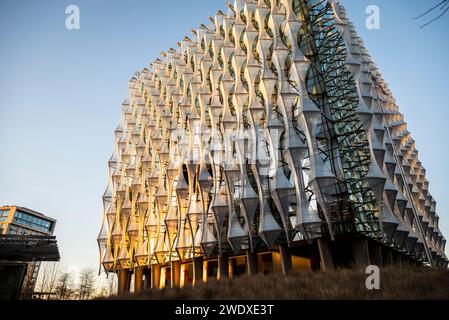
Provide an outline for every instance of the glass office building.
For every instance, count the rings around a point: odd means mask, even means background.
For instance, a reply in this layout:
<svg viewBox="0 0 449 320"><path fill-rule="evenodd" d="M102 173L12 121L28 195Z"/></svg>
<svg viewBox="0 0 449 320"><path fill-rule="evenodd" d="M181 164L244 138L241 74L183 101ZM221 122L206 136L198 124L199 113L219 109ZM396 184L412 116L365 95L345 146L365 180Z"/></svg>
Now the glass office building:
<svg viewBox="0 0 449 320"><path fill-rule="evenodd" d="M300 272L304 269L331 270L335 267L400 264L413 264L446 267L445 240L438 226L439 218L435 210L436 203L429 191L429 183L406 123L392 94L340 4L333 0L236 0L225 12L218 11L207 26L203 24L130 79L128 95L122 105L122 117L116 130L114 151L109 161L109 181L104 197L103 223L98 239L101 269L119 274L119 291L140 290L145 287L181 286L212 278L233 277L243 273Z"/></svg>
<svg viewBox="0 0 449 320"><path fill-rule="evenodd" d="M56 222L55 220L35 211L23 207L13 206L2 206L0 209L0 235L45 236L49 236L53 234ZM40 267L40 261L35 261L31 262L26 262L26 270L20 294L20 298L25 299L30 299L33 293ZM32 237L28 241L33 242ZM1 254L0 256L0 260L2 260Z"/></svg>

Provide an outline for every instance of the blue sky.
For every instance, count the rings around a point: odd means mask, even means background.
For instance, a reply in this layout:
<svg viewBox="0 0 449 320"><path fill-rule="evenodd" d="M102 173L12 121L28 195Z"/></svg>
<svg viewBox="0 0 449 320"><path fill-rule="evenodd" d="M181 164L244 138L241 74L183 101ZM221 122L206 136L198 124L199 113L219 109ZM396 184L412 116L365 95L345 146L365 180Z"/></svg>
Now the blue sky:
<svg viewBox="0 0 449 320"><path fill-rule="evenodd" d="M67 266L97 266L98 260L96 238L101 222L101 197L106 185L107 161L113 149L113 132L120 118L120 105L127 93L127 82L134 72L144 67L158 56L160 52L174 46L190 29L208 21L207 17L226 7L223 0L120 1L88 0L1 0L0 6L0 204L16 204L40 211L58 220L56 232L63 261ZM437 1L419 0L342 0L352 21L393 92L415 140L420 158L427 171L431 192L437 200L437 211L441 218L440 226L445 235L449 236L449 198L446 190L449 179L447 128L449 93L449 56L448 33L449 15L423 30L413 18ZM65 8L72 4L79 5L81 16L81 30L68 31L65 27ZM372 4L379 6L381 15L381 30L370 30L365 29L365 8Z"/></svg>

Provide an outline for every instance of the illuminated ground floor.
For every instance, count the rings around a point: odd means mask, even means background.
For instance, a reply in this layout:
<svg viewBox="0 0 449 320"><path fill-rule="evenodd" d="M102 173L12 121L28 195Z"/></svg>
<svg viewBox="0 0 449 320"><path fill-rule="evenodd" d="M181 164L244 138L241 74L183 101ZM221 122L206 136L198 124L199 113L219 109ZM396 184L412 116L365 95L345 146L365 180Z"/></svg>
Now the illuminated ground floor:
<svg viewBox="0 0 449 320"><path fill-rule="evenodd" d="M270 250L259 252L242 251L235 255L226 254L185 260L177 260L170 263L156 264L149 266L140 266L129 269L122 269L117 271L118 277L118 293L136 292L149 288L182 287L208 281L212 279L232 278L245 274L293 273L305 270L320 270L329 271L338 268L363 268L369 265L376 265L380 267L405 264L414 265L423 264L412 257L374 241L362 238L355 239L343 239L333 242L323 239L317 239L311 244L304 244L288 248L284 246L277 246Z"/></svg>

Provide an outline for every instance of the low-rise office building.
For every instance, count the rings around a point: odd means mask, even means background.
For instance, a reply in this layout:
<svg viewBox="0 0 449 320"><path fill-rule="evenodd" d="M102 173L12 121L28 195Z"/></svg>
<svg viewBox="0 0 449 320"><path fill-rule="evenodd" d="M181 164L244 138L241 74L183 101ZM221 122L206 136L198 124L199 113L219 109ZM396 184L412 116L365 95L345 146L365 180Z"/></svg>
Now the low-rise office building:
<svg viewBox="0 0 449 320"><path fill-rule="evenodd" d="M0 268L11 268L15 266L20 270L18 282L22 282L18 293L20 298L25 299L29 299L32 297L40 267L41 261L55 260L59 260L59 256L53 235L56 223L56 220L36 211L27 208L16 206L2 206L0 209ZM50 255L42 251L42 247L50 246ZM32 247L35 252L33 255ZM31 251L27 252L28 248Z"/></svg>

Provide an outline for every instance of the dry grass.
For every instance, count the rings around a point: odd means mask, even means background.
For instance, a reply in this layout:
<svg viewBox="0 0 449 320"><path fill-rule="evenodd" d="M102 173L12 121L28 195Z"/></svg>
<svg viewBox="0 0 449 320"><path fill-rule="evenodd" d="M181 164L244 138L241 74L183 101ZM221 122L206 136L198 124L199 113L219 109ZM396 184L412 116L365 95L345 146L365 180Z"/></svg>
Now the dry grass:
<svg viewBox="0 0 449 320"><path fill-rule="evenodd" d="M332 272L318 272L306 271L285 276L281 274L272 274L266 275L260 274L253 276L244 276L218 281L212 280L194 287L174 288L167 288L160 290L149 290L136 294L129 294L114 298L125 299L147 299L151 300L168 299L183 300L222 299L239 300L276 299L280 300L297 299L426 299L449 299L449 271L432 269L407 267L408 268L391 267L381 270L380 285L380 290L367 290L365 286L366 274L362 271L351 269L345 269Z"/></svg>

